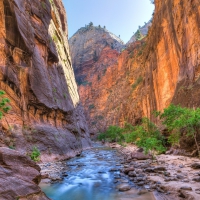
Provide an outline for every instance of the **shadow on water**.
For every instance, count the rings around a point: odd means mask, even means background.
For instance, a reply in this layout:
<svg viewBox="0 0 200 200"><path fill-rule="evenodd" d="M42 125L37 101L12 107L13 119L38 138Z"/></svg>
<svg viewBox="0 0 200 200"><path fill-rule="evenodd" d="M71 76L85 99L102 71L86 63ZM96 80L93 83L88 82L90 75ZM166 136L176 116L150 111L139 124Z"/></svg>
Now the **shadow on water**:
<svg viewBox="0 0 200 200"><path fill-rule="evenodd" d="M120 161L120 156L117 151L108 148L102 147L97 147L83 152L81 157L77 157L70 160L66 162L70 169L71 170L67 171L68 175L62 182L50 184L41 183L40 186L47 196L53 200L132 200L130 199L139 200L154 200L152 193L147 193L143 195L137 195L137 190L133 188L126 192L119 192L116 187L120 184L120 181L127 181L126 177L120 177L119 169L121 168ZM133 183L129 182L130 186L134 186ZM114 170L110 170L114 168Z"/></svg>

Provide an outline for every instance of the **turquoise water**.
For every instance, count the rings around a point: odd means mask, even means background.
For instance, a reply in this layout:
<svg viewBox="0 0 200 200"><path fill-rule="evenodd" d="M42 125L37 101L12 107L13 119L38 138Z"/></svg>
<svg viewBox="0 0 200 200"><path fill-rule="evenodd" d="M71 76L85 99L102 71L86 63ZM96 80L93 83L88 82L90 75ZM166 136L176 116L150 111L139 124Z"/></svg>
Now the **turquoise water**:
<svg viewBox="0 0 200 200"><path fill-rule="evenodd" d="M150 194L145 194L145 196L137 196L137 190L133 189L125 193L117 191L116 187L119 183L119 179L128 181L126 177L120 177L120 173L119 171L120 167L120 156L116 151L109 149L101 147L97 147L87 151L84 151L81 156L82 157L77 157L65 162L67 162L68 167L71 170L67 171L68 177L64 178L62 182L51 184L40 184L40 186L47 196L53 200L128 200L132 199L137 200L151 200L153 199ZM109 171L114 168L118 171ZM134 185L129 182L132 186Z"/></svg>

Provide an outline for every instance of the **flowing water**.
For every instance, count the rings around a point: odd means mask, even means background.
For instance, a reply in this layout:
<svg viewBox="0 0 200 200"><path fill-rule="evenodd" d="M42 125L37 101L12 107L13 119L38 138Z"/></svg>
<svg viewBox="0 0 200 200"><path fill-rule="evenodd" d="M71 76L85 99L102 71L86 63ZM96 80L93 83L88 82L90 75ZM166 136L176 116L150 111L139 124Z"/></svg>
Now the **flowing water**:
<svg viewBox="0 0 200 200"><path fill-rule="evenodd" d="M66 161L69 168L67 172L68 176L61 182L58 183L48 184L41 183L40 186L47 196L53 200L132 200L154 200L152 193L147 193L143 195L137 195L137 191L134 187L133 183L129 182L127 177L121 177L119 170L122 167L120 163L120 156L117 151L108 148L102 147L96 147L94 148L83 152L81 157L77 157ZM126 192L118 192L117 186L122 182L128 182L133 188Z"/></svg>

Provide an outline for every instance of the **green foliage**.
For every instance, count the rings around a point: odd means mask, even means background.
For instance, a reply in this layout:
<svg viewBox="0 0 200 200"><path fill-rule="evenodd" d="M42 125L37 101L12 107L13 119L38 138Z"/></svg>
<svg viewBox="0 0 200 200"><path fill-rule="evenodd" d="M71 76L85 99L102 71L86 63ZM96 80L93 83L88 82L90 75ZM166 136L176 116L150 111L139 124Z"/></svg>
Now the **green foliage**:
<svg viewBox="0 0 200 200"><path fill-rule="evenodd" d="M100 77L102 76L98 75L98 81L102 78Z"/></svg>
<svg viewBox="0 0 200 200"><path fill-rule="evenodd" d="M96 125L97 123L97 121L93 121L92 123L91 121L92 126Z"/></svg>
<svg viewBox="0 0 200 200"><path fill-rule="evenodd" d="M40 157L40 150L36 147L34 146L31 153L30 158L34 161L36 162L40 160L39 155Z"/></svg>
<svg viewBox="0 0 200 200"><path fill-rule="evenodd" d="M44 10L45 8L46 10L46 6L45 2L42 1L41 4Z"/></svg>
<svg viewBox="0 0 200 200"><path fill-rule="evenodd" d="M54 41L56 44L59 40L56 33L52 36L53 41Z"/></svg>
<svg viewBox="0 0 200 200"><path fill-rule="evenodd" d="M99 140L103 140L111 142L118 142L119 144L123 144L123 142L131 143L135 143L138 146L144 148L146 154L150 152L151 152L153 156L157 153L162 153L166 151L166 149L164 146L164 138L161 134L156 125L153 123L147 118L143 118L142 121L141 125L135 126L130 125L132 124L125 123L124 129L116 126L110 126L108 129L105 133L101 133L98 137Z"/></svg>
<svg viewBox="0 0 200 200"><path fill-rule="evenodd" d="M169 142L173 144L179 143L181 130L182 131L186 132L188 137L193 137L195 143L198 150L200 156L200 150L197 141L197 135L199 134L200 124L200 108L194 109L178 106L171 104L168 108L164 109L164 111L161 115L160 113L160 117L163 121L163 124L166 125L166 126L171 133L172 134L169 139Z"/></svg>
<svg viewBox="0 0 200 200"><path fill-rule="evenodd" d="M89 110L94 109L95 108L94 104L90 104L92 105L89 105Z"/></svg>
<svg viewBox="0 0 200 200"><path fill-rule="evenodd" d="M111 126L105 131L107 132L99 134L98 139L100 140L104 140L110 142L120 142L124 141L124 135L121 133L123 133L123 129L117 126Z"/></svg>
<svg viewBox="0 0 200 200"><path fill-rule="evenodd" d="M66 100L67 98L67 94L65 92L63 95Z"/></svg>
<svg viewBox="0 0 200 200"><path fill-rule="evenodd" d="M168 142L173 146L178 145L179 147L180 139L181 135L180 132L176 131L173 131L168 138Z"/></svg>
<svg viewBox="0 0 200 200"><path fill-rule="evenodd" d="M107 69L106 67L103 71L103 77L106 73Z"/></svg>
<svg viewBox="0 0 200 200"><path fill-rule="evenodd" d="M151 0L149 1L153 4L155 4L154 0Z"/></svg>
<svg viewBox="0 0 200 200"><path fill-rule="evenodd" d="M93 22L90 22L89 25L91 28L93 26Z"/></svg>
<svg viewBox="0 0 200 200"><path fill-rule="evenodd" d="M89 85L90 87L91 83L91 82L86 81L82 80L78 81L77 80L77 84L80 86L81 85L85 86Z"/></svg>
<svg viewBox="0 0 200 200"><path fill-rule="evenodd" d="M156 125L153 123L147 118L143 118L142 121L141 125L129 128L129 130L133 130L124 137L126 137L126 141L127 143L134 142L138 146L144 148L146 154L150 152L154 155L152 156L154 156L156 152L161 153L165 151L166 150L164 146L164 138L161 134Z"/></svg>
<svg viewBox="0 0 200 200"><path fill-rule="evenodd" d="M11 101L9 99L4 97L5 93L4 91L0 90L0 119L2 119L5 113L7 113L11 108L12 107L8 106L8 103Z"/></svg>
<svg viewBox="0 0 200 200"><path fill-rule="evenodd" d="M144 37L139 28L135 34L136 40L142 40Z"/></svg>
<svg viewBox="0 0 200 200"><path fill-rule="evenodd" d="M10 149L14 150L16 148L13 146L9 146Z"/></svg>
<svg viewBox="0 0 200 200"><path fill-rule="evenodd" d="M96 51L94 51L93 60L95 62L99 61L98 60L98 56Z"/></svg>
<svg viewBox="0 0 200 200"><path fill-rule="evenodd" d="M135 90L139 84L143 81L143 78L141 76L139 77L138 78L134 83L132 86L132 89Z"/></svg>
<svg viewBox="0 0 200 200"><path fill-rule="evenodd" d="M156 152L161 153L165 152L166 150L166 149L163 145L162 141L156 138L152 137L143 139L137 141L136 144L140 147L144 148L145 152L145 154L149 154L147 153L151 152L153 156L154 156Z"/></svg>

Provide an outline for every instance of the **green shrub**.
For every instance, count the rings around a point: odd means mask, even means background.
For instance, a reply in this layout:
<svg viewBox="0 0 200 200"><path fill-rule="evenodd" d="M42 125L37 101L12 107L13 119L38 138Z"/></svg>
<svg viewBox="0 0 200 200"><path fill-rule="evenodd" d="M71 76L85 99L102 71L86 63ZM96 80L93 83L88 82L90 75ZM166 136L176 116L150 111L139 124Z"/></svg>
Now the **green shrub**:
<svg viewBox="0 0 200 200"><path fill-rule="evenodd" d="M7 113L11 108L12 107L8 106L8 103L11 101L9 99L4 97L5 93L4 91L0 90L0 119L2 119L5 113Z"/></svg>
<svg viewBox="0 0 200 200"><path fill-rule="evenodd" d="M132 86L132 89L135 90L139 84L143 81L143 78L140 76L134 83Z"/></svg>
<svg viewBox="0 0 200 200"><path fill-rule="evenodd" d="M141 40L145 37L144 36L141 32L139 28L135 34L136 40Z"/></svg>
<svg viewBox="0 0 200 200"><path fill-rule="evenodd" d="M37 147L33 147L30 157L32 160L36 162L40 160L39 155L40 157L40 151Z"/></svg>
<svg viewBox="0 0 200 200"><path fill-rule="evenodd" d="M171 104L168 108L164 109L164 113L160 114L160 119L164 121L162 122L168 129L171 133L171 136L169 137L169 141L171 144L175 144L179 143L181 130L182 131L187 133L187 137L192 137L194 140L197 149L200 157L200 149L197 140L197 135L199 134L200 124L200 108L194 109L178 106Z"/></svg>
<svg viewBox="0 0 200 200"><path fill-rule="evenodd" d="M92 105L89 105L89 110L94 109L95 108L94 104L90 104Z"/></svg>
<svg viewBox="0 0 200 200"><path fill-rule="evenodd" d="M151 152L153 156L154 157L156 153L162 153L166 151L166 149L163 145L162 140L160 140L154 137L149 137L151 138L142 138L142 139L137 141L136 144L140 147L144 148L145 152L145 154L149 154L147 153Z"/></svg>
<svg viewBox="0 0 200 200"><path fill-rule="evenodd" d="M99 134L98 139L100 140L104 140L110 142L120 142L124 141L124 135L121 133L123 133L123 129L117 126L111 126L105 131L107 132Z"/></svg>
<svg viewBox="0 0 200 200"><path fill-rule="evenodd" d="M148 118L143 118L142 121L141 125L139 125L134 127L130 125L129 126L129 132L125 134L125 138L127 143L133 143L133 142L138 146L144 148L146 154L150 153L151 152L153 156L154 157L156 153L161 153L165 151L166 150L164 146L165 145L164 140L164 138L160 132L155 124L151 122Z"/></svg>
<svg viewBox="0 0 200 200"><path fill-rule="evenodd" d="M124 142L130 143L134 143L138 146L144 148L146 154L151 153L152 153L153 157L154 157L156 153L162 153L166 151L164 140L164 138L160 132L155 124L151 122L148 118L143 118L142 121L141 125L135 126L130 125L132 124L125 123L124 129L116 126L110 126L105 133L103 133L99 134L98 139L100 140L104 140L110 142L117 142L123 146Z"/></svg>
<svg viewBox="0 0 200 200"><path fill-rule="evenodd" d="M45 2L42 1L41 4L44 10L45 8L46 10L46 6Z"/></svg>

